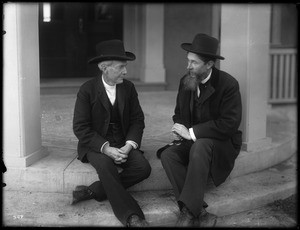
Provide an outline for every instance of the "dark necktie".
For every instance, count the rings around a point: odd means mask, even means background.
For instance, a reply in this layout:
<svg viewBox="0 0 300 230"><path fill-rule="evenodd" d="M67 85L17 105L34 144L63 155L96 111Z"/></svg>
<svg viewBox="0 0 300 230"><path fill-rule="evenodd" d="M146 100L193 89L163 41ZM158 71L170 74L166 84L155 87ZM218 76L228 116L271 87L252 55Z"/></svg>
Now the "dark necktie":
<svg viewBox="0 0 300 230"><path fill-rule="evenodd" d="M199 87L200 93L198 97L199 98L203 95L206 85L201 83L200 82Z"/></svg>

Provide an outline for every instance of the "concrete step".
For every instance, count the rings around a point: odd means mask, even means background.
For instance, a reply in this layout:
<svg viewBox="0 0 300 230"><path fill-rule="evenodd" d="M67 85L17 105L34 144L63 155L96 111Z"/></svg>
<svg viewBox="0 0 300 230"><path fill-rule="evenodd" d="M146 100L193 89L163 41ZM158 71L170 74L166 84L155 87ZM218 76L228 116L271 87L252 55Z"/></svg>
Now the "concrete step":
<svg viewBox="0 0 300 230"><path fill-rule="evenodd" d="M94 168L89 164L81 163L77 158L77 154L75 148L72 149L52 146L44 147L43 151L48 155L27 168L10 168L4 175L4 180L12 188L27 191L54 192L62 192L69 193L78 185L89 185L95 181L99 180ZM253 152L249 152L241 151L237 159L233 170L228 179L232 179L254 172L266 169L287 159L295 153L296 149L296 140L294 136L282 135L277 142L273 142L268 146ZM149 139L143 139L142 148L145 151L144 156L148 159L152 169L150 177L129 189L131 191L167 190L172 188L160 161L156 156L157 149L164 145L163 140Z"/></svg>
<svg viewBox="0 0 300 230"><path fill-rule="evenodd" d="M8 182L8 186L3 189L3 226L30 226L34 227L38 226L57 227L71 226L75 227L91 226L98 226L115 227L122 226L113 213L110 205L108 201L98 202L93 200L85 201L74 206L70 206L71 194L67 193L48 193L23 191L11 189ZM205 196L205 200L209 206L207 210L212 213L220 217L253 209L260 207L279 199L284 199L296 193L296 160L296 154L289 159L277 165L262 171L234 178L227 181L216 189L211 183ZM174 226L177 218L178 212L175 198L171 190L166 190L162 191L156 191L130 192L139 203L151 227L159 226L168 227ZM222 221L219 222L216 227L222 227Z"/></svg>

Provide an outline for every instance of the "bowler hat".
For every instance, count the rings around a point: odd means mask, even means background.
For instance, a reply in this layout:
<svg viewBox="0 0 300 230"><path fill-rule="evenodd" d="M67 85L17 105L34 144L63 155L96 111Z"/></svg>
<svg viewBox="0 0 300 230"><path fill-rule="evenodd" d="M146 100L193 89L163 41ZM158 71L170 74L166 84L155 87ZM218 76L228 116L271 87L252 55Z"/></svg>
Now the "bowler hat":
<svg viewBox="0 0 300 230"><path fill-rule="evenodd" d="M191 43L182 43L181 46L186 51L202 55L224 60L225 58L219 55L217 55L218 45L219 47L219 42L216 38L209 36L205 34L200 33L195 36L193 42Z"/></svg>
<svg viewBox="0 0 300 230"><path fill-rule="evenodd" d="M111 60L122 60L127 61L125 60L131 61L136 59L134 58L136 58L134 54L130 52L126 52L124 48L123 42L120 40L115 39L113 40L109 40L101 42L96 45L96 52L97 56L89 60L88 63L98 63L102 61Z"/></svg>

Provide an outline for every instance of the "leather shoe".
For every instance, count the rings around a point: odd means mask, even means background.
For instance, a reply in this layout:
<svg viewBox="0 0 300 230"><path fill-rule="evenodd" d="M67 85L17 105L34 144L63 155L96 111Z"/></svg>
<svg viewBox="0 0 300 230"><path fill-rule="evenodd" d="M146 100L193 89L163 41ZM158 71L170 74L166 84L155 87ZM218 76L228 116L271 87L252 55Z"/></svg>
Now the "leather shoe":
<svg viewBox="0 0 300 230"><path fill-rule="evenodd" d="M141 218L137 215L134 214L132 215L128 218L127 225L127 227L148 227L149 225L149 224L146 220Z"/></svg>
<svg viewBox="0 0 300 230"><path fill-rule="evenodd" d="M196 218L194 216L188 209L186 206L183 206L182 211L181 209L180 214L177 221L176 226L177 227L193 227L195 226L195 222Z"/></svg>
<svg viewBox="0 0 300 230"><path fill-rule="evenodd" d="M203 208L199 217L199 227L215 227L215 226L217 222L217 218L219 218L215 215L208 212Z"/></svg>
<svg viewBox="0 0 300 230"><path fill-rule="evenodd" d="M80 186L76 186L75 190L73 191L73 195L71 205L73 205L81 201L93 199L94 198L94 194L93 193L87 186L81 185Z"/></svg>

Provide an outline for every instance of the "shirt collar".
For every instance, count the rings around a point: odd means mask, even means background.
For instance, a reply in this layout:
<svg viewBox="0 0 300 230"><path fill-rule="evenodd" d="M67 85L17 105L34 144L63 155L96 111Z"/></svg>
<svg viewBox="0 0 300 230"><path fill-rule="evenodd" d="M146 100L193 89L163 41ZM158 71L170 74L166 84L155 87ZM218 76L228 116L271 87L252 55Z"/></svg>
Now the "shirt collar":
<svg viewBox="0 0 300 230"><path fill-rule="evenodd" d="M210 73L209 74L205 79L200 82L203 84L204 84L210 79L212 71L212 69L210 69Z"/></svg>

